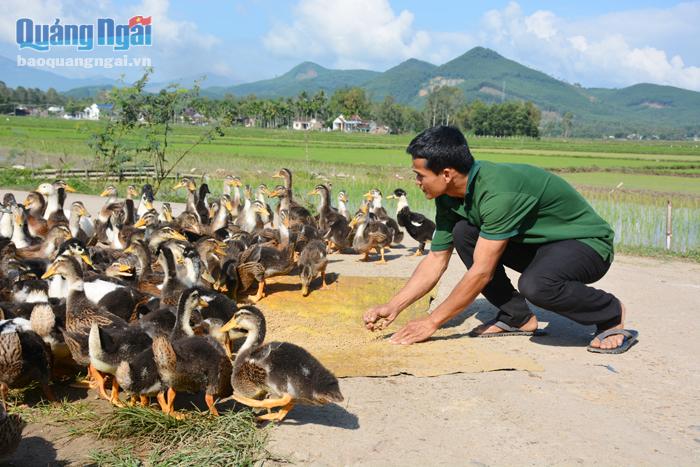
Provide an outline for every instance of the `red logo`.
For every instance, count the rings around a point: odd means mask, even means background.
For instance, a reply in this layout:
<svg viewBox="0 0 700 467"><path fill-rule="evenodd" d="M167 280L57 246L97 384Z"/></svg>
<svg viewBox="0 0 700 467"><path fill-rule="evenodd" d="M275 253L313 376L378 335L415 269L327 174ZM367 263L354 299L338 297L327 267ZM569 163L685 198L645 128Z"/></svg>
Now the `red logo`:
<svg viewBox="0 0 700 467"><path fill-rule="evenodd" d="M141 16L140 14L129 19L128 25L130 29L137 25L139 25L146 26L151 24L152 18L151 16L145 17Z"/></svg>

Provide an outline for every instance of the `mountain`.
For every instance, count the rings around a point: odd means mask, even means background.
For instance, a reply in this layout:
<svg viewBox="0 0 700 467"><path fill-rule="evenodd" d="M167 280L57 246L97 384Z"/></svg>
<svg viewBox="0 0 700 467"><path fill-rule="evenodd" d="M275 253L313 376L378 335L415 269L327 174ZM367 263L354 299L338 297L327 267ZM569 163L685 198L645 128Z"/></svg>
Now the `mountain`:
<svg viewBox="0 0 700 467"><path fill-rule="evenodd" d="M429 92L434 88L445 85L459 87L468 101L478 99L492 104L508 100L533 101L543 112L543 122L555 119L567 112L574 114L575 128L590 135L611 134L618 131L633 131L642 127L651 132L669 129L700 128L700 93L673 87L650 84L640 84L620 89L585 88L567 83L508 59L489 49L477 47L439 66L411 58L382 73L360 70L331 70L310 62L302 63L280 77L226 88L210 88L203 90L203 94L221 98L226 91L240 97L250 94L268 98L293 96L302 91L313 93L320 89L330 93L339 88L350 86L362 86L373 100L378 101L391 94L397 102L421 109Z"/></svg>
<svg viewBox="0 0 700 467"><path fill-rule="evenodd" d="M419 92L422 84L430 79L431 75L437 67L433 64L415 59L409 59L377 76L365 83L364 87L369 93L372 98L376 100L382 100L385 96L390 95L394 97L396 101L406 103L411 101Z"/></svg>
<svg viewBox="0 0 700 467"><path fill-rule="evenodd" d="M15 88L21 86L28 88L38 88L44 90L52 87L58 91L65 91L79 87L99 85L112 85L116 83L116 80L104 77L99 77L79 79L75 78L68 78L51 72L28 66L18 66L16 61L0 56L0 81L2 81L9 87Z"/></svg>
<svg viewBox="0 0 700 467"><path fill-rule="evenodd" d="M288 97L295 96L303 91L313 94L320 90L331 93L337 89L344 87L361 86L372 79L382 74L381 73L367 70L330 70L312 62L305 62L293 68L288 72L276 78L223 88L209 88L202 94L213 96L222 96L229 93L238 97L253 94L259 97Z"/></svg>

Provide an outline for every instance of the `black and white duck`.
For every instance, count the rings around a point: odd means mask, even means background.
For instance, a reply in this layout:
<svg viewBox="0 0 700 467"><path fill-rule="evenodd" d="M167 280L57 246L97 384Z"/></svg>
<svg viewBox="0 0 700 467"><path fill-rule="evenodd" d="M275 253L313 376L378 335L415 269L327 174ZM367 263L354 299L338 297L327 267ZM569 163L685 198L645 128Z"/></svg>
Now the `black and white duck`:
<svg viewBox="0 0 700 467"><path fill-rule="evenodd" d="M399 188L394 191L392 195L387 196L387 199L397 199L396 215L398 224L405 229L411 237L419 243L415 256L420 256L424 254L425 244L432 239L436 226L434 222L418 212L414 212L410 209L405 191Z"/></svg>

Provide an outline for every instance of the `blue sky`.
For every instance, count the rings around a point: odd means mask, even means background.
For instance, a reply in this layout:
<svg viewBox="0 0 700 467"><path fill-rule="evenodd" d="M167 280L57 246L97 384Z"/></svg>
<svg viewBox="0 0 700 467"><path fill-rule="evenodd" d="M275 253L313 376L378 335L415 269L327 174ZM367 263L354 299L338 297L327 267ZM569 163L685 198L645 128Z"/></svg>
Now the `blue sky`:
<svg viewBox="0 0 700 467"><path fill-rule="evenodd" d="M35 22L48 23L59 17L62 23L94 23L96 17L109 16L124 20L135 14L153 15L154 44L150 49L130 50L129 57L150 56L158 81L204 73L225 76L233 82L244 82L273 77L283 73L302 61L310 60L331 68L364 68L382 71L412 57L440 65L476 46L488 47L507 57L561 79L589 86L621 87L640 82L667 84L700 91L700 1L672 2L646 0L596 1L510 1L472 2L399 0L354 0L347 2L319 0L266 1L262 0L194 1L142 0L138 2L37 0L3 0L0 10L0 55L12 59L19 55L40 56L38 52L19 50L15 42L15 20L20 17L32 18ZM51 71L71 77L137 75L137 69L99 69L65 68ZM63 49L44 52L42 56L109 56L113 51L77 52Z"/></svg>

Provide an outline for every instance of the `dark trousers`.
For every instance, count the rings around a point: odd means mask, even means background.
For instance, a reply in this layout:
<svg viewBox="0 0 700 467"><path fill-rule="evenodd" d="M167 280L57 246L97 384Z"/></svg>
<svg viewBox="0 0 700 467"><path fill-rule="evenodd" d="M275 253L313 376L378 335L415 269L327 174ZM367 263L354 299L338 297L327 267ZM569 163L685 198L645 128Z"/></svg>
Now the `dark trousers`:
<svg viewBox="0 0 700 467"><path fill-rule="evenodd" d="M621 305L618 299L610 293L585 285L600 280L609 269L611 263L603 260L597 252L587 245L577 240L566 240L536 245L509 242L499 262L493 278L482 292L486 299L500 310L498 319L509 325L517 327L521 326L533 315L525 300L539 307L559 314L584 325L597 325L599 330L604 330L619 324L621 320ZM461 259L468 269L473 265L473 257L480 230L463 219L457 223L453 230L453 243ZM504 265L521 273L517 291L513 286L505 271Z"/></svg>

